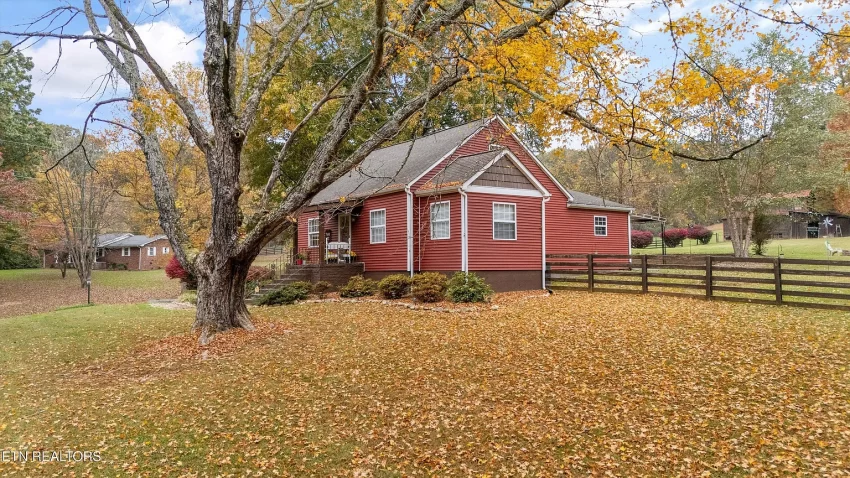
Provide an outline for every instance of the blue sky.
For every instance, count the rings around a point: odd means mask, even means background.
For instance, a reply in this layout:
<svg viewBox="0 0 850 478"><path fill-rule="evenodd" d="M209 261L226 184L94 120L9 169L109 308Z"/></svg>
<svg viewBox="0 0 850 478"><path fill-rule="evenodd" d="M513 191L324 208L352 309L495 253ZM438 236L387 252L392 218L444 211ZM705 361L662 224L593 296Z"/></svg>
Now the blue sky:
<svg viewBox="0 0 850 478"><path fill-rule="evenodd" d="M56 61L60 41L51 39L29 47L25 52L34 59L33 88L36 94L34 105L42 110L41 117L45 122L67 124L77 127L81 126L94 101L87 98L95 92L92 86L108 70L106 62L97 50L87 42L73 43L62 41L62 56L53 75L47 75ZM202 30L202 0L171 0L169 8L165 11L152 0L138 0L119 3L139 25L138 29L155 58L167 68L179 62L188 62L200 65L204 47L202 38L192 40ZM607 0L606 12L619 18L624 23L623 34L627 41L633 43L633 48L639 55L649 57L654 68L667 68L672 57L669 39L658 31L667 15L666 11L651 10L651 0ZM30 21L46 11L65 2L45 0L0 0L0 30L21 30L20 24ZM688 12L701 11L708 15L712 6L724 0L685 0L686 8L674 7L671 12L675 18ZM66 28L68 33L85 33L88 29L84 19L77 18ZM753 7L758 7L763 2L751 2ZM765 22L764 29L773 28ZM114 87L105 95L113 94ZM119 92L124 87L117 85ZM82 2L70 1L75 5Z"/></svg>
<svg viewBox="0 0 850 478"><path fill-rule="evenodd" d="M52 39L38 42L23 52L32 58L35 64L33 75L34 106L42 110L41 117L43 121L80 127L91 108L94 100L86 99L96 91L91 85L101 83L97 80L108 71L107 62L90 42L62 42L62 56L54 73L49 76L48 72L54 67L59 50L59 40ZM163 12L162 8L157 9L151 1L143 2L120 3L139 24L138 30L155 58L168 69L179 62L188 62L200 65L204 45L202 39L191 40L201 31L203 18L200 0L171 0L171 6ZM0 30L21 30L20 24L28 22L64 2L45 0L0 0ZM80 34L89 31L84 18L77 18L66 28L66 32ZM113 94L116 86L120 92L124 85L113 85L105 94ZM70 2L75 5L82 2Z"/></svg>

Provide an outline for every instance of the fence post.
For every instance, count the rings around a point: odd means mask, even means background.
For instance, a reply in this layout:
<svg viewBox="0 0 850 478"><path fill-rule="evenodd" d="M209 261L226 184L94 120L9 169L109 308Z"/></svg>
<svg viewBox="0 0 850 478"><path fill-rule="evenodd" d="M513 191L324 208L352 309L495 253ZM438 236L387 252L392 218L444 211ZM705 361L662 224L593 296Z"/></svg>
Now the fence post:
<svg viewBox="0 0 850 478"><path fill-rule="evenodd" d="M705 292L706 296L706 300L711 300L713 293L713 283L712 260L712 256L706 256L706 269L705 282L706 288Z"/></svg>
<svg viewBox="0 0 850 478"><path fill-rule="evenodd" d="M641 258L642 264L642 277L641 275L642 283L642 293L648 293L648 257L645 253Z"/></svg>
<svg viewBox="0 0 850 478"><path fill-rule="evenodd" d="M588 290L593 293L594 287L594 273L593 254L588 254Z"/></svg>
<svg viewBox="0 0 850 478"><path fill-rule="evenodd" d="M774 275L775 295L777 304L782 304L783 300L782 294L781 261L780 257L774 260L774 267L773 269Z"/></svg>

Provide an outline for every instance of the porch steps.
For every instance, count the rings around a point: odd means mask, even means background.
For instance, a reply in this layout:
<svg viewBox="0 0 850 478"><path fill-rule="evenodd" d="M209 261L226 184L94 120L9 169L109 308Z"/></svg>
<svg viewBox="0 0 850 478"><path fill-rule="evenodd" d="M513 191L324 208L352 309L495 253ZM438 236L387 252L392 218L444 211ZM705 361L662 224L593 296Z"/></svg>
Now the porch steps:
<svg viewBox="0 0 850 478"><path fill-rule="evenodd" d="M288 284L300 281L304 281L313 283L323 280L330 282L334 287L338 287L347 283L350 278L354 276L363 274L365 267L363 263L354 263L350 264L327 264L320 267L316 264L294 265L289 266L280 278L276 279L265 284L258 291L254 293L245 301L249 304L256 304L260 298L269 293L277 290Z"/></svg>

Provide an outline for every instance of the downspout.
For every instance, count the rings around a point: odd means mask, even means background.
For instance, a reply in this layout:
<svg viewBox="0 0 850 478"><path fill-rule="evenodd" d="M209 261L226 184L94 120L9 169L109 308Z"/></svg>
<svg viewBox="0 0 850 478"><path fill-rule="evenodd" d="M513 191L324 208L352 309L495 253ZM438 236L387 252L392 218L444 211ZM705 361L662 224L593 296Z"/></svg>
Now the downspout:
<svg viewBox="0 0 850 478"><path fill-rule="evenodd" d="M551 198L550 194L543 198L541 206L542 210L541 230L542 230L542 289L546 289L546 218L545 214L546 208L546 204Z"/></svg>
<svg viewBox="0 0 850 478"><path fill-rule="evenodd" d="M407 266L410 277L413 277L414 273L414 261L413 228L413 194L408 184L405 188L407 203L406 207L407 211L407 222L406 226L407 230Z"/></svg>
<svg viewBox="0 0 850 478"><path fill-rule="evenodd" d="M469 272L468 267L468 215L467 206L468 200L466 191L462 188L458 188L461 198L461 218L462 248L462 258L461 270L464 272Z"/></svg>
<svg viewBox="0 0 850 478"><path fill-rule="evenodd" d="M629 213L628 216L628 235L627 239L628 243L628 254L631 255L632 253L632 248L631 239L632 235L631 218L631 213ZM631 262L631 257L629 261Z"/></svg>
<svg viewBox="0 0 850 478"><path fill-rule="evenodd" d="M142 246L140 246L139 249L139 265L138 270L141 271L142 269Z"/></svg>

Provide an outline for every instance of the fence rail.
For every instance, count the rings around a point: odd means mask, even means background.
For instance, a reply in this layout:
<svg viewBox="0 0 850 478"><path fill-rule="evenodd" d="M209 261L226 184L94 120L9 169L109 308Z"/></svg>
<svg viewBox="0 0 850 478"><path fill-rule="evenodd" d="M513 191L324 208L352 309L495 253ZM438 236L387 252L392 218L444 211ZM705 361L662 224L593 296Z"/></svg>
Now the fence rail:
<svg viewBox="0 0 850 478"><path fill-rule="evenodd" d="M850 311L850 261L767 258L736 258L727 256L685 255L666 256L598 254L583 255L569 254L547 254L546 287L556 290L583 290L594 292L645 294L650 293L669 296L699 298L724 301L797 306Z"/></svg>

